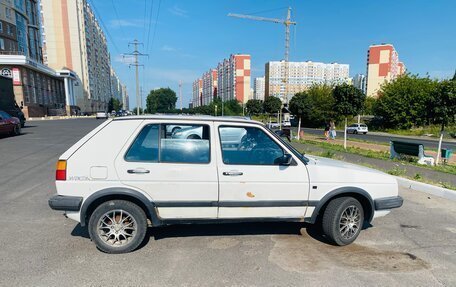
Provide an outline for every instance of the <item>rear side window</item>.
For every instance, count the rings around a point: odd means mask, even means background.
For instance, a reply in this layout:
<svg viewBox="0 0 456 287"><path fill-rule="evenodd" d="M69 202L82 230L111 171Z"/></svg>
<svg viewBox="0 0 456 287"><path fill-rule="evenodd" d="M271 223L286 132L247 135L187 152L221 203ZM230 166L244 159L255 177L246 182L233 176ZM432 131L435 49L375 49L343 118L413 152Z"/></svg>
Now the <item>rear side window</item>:
<svg viewBox="0 0 456 287"><path fill-rule="evenodd" d="M179 163L210 163L209 125L172 125L162 124L162 130L160 142L160 162Z"/></svg>
<svg viewBox="0 0 456 287"><path fill-rule="evenodd" d="M127 152L125 156L125 161L156 162L179 163L210 163L210 148L209 125L195 125L157 124L155 125L146 125L136 138Z"/></svg>
<svg viewBox="0 0 456 287"><path fill-rule="evenodd" d="M158 145L159 133L159 125L146 125L142 130L136 138L126 154L125 159L127 161L153 162L158 162L159 157L158 153L159 149Z"/></svg>

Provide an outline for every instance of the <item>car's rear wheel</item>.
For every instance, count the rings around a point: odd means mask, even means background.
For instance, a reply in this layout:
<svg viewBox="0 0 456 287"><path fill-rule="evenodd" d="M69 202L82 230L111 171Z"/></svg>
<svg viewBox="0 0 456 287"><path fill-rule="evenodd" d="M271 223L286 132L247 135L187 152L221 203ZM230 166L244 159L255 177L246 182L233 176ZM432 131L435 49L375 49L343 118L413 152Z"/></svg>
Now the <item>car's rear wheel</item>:
<svg viewBox="0 0 456 287"><path fill-rule="evenodd" d="M363 132L364 135L368 134L366 133L368 132Z"/></svg>
<svg viewBox="0 0 456 287"><path fill-rule="evenodd" d="M354 129L353 134L358 134L358 132L359 131L355 130Z"/></svg>
<svg viewBox="0 0 456 287"><path fill-rule="evenodd" d="M15 126L12 132L13 135L17 135L16 136L21 134L21 126L22 125L19 124L15 125Z"/></svg>
<svg viewBox="0 0 456 287"><path fill-rule="evenodd" d="M352 243L358 236L362 228L364 220L364 213L362 205L355 198L349 197L340 197L331 201L326 208L322 220L322 228L324 233L328 238L331 241L337 245L342 246Z"/></svg>
<svg viewBox="0 0 456 287"><path fill-rule="evenodd" d="M108 253L126 253L135 250L144 240L147 230L147 219L146 215L142 209L132 202L121 200L113 200L103 203L97 207L90 217L88 228L90 237L101 251Z"/></svg>

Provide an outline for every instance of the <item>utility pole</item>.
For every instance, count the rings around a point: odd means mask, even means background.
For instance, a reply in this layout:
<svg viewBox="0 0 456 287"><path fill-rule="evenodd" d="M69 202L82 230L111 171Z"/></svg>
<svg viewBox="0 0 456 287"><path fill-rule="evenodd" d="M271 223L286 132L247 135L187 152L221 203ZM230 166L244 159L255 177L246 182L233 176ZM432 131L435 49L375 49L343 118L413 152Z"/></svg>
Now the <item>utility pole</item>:
<svg viewBox="0 0 456 287"><path fill-rule="evenodd" d="M180 103L181 115L182 113L183 108L182 93L182 82L180 79L179 84L179 91Z"/></svg>
<svg viewBox="0 0 456 287"><path fill-rule="evenodd" d="M140 107L142 110L142 102L140 94L139 81L139 74L138 69L139 65L144 67L144 65L139 64L138 57L143 56L149 56L146 54L142 54L144 53L139 52L138 47L139 45L143 45L143 43L141 43L137 40L135 39L134 41L129 43L127 47L134 46L134 51L128 54L124 54L123 56L132 56L134 57L134 61L131 65L130 63L128 67L135 66L136 87L136 93L137 111L137 115L141 114L140 113Z"/></svg>

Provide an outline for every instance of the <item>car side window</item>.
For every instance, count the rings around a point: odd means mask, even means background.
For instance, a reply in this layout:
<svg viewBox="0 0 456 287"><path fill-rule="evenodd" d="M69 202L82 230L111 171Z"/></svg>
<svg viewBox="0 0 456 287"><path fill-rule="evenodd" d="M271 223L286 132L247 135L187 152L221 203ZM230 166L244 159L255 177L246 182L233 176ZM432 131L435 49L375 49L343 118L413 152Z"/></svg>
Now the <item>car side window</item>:
<svg viewBox="0 0 456 287"><path fill-rule="evenodd" d="M221 126L219 129L219 133L221 145L223 162L229 165L280 165L280 160L284 155L283 149L262 130L255 127L237 127Z"/></svg>
<svg viewBox="0 0 456 287"><path fill-rule="evenodd" d="M159 124L154 124L145 126L138 135L130 147L125 156L125 160L128 161L153 162L158 162L159 156L159 149L158 145L159 135Z"/></svg>
<svg viewBox="0 0 456 287"><path fill-rule="evenodd" d="M160 162L177 163L210 163L210 140L209 125L195 125L164 124L162 127L162 132L160 140Z"/></svg>

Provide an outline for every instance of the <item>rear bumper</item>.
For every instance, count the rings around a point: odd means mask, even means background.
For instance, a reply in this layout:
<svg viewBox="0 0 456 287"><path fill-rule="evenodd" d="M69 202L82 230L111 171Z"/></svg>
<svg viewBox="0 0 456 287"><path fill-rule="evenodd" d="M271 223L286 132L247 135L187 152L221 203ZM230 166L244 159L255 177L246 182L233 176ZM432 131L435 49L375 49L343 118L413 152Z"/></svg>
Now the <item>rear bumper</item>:
<svg viewBox="0 0 456 287"><path fill-rule="evenodd" d="M401 207L403 203L403 198L399 196L394 196L396 197L389 197L376 199L374 200L375 210L387 210Z"/></svg>
<svg viewBox="0 0 456 287"><path fill-rule="evenodd" d="M50 207L54 210L69 211L78 211L80 210L83 199L82 197L66 196L58 195L54 195L56 196L51 197L48 202Z"/></svg>

